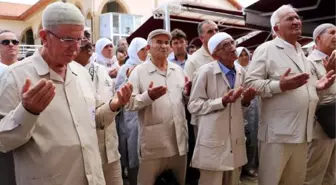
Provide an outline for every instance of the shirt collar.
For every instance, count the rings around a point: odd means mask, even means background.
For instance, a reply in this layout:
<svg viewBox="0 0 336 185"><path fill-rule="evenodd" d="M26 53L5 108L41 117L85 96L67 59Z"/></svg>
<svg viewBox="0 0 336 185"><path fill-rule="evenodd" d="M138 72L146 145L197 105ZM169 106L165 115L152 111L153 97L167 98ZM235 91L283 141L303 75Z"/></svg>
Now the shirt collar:
<svg viewBox="0 0 336 185"><path fill-rule="evenodd" d="M222 71L222 73L223 71L226 76L230 71L231 73L231 71L235 73L235 71L236 73L235 68L231 69L228 68L220 62L218 60L217 64L218 63L220 68Z"/></svg>
<svg viewBox="0 0 336 185"><path fill-rule="evenodd" d="M313 54L319 58L321 59L326 58L329 56L324 53L316 49L314 49L312 53Z"/></svg>

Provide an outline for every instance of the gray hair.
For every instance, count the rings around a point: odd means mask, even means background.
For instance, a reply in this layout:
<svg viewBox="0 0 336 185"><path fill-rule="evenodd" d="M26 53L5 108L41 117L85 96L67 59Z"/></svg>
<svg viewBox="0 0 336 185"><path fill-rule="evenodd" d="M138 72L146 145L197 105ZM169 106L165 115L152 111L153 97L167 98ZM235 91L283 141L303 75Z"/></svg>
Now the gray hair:
<svg viewBox="0 0 336 185"><path fill-rule="evenodd" d="M209 20L206 20L202 21L202 22L198 24L197 30L198 32L198 34L200 37L203 32L203 25L206 24L217 24L213 21Z"/></svg>
<svg viewBox="0 0 336 185"><path fill-rule="evenodd" d="M288 4L287 5L283 5L280 7L275 11L273 13L270 19L270 21L272 29L273 32L276 33L274 30L274 26L278 23L279 23L280 19L280 16L283 11L288 9L292 9L296 12L297 12L297 8L296 10L292 5Z"/></svg>

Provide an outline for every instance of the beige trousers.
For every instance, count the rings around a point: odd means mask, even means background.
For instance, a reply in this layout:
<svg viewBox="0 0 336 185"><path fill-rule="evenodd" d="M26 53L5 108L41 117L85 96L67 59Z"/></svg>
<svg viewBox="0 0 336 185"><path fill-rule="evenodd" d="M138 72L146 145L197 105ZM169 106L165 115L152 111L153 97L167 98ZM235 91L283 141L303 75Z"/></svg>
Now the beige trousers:
<svg viewBox="0 0 336 185"><path fill-rule="evenodd" d="M336 166L335 153L336 139L319 139L315 140L308 144L308 153L307 170L306 177L304 185L335 185L336 181Z"/></svg>
<svg viewBox="0 0 336 185"><path fill-rule="evenodd" d="M181 185L185 184L186 169L187 159L187 155L179 156L178 155L172 157L155 159L149 160L142 160L140 163L139 169L138 180L139 185L154 185L156 178L161 175L160 174L166 170L171 169L173 172L176 178Z"/></svg>
<svg viewBox="0 0 336 185"><path fill-rule="evenodd" d="M274 143L268 143L260 141L259 154L259 185L302 185L304 182L306 170L307 147L307 143L295 144L290 144L280 143L282 144Z"/></svg>
<svg viewBox="0 0 336 185"><path fill-rule="evenodd" d="M240 169L236 169L232 171L214 171L200 170L200 178L199 185L238 185L239 183L241 170Z"/></svg>
<svg viewBox="0 0 336 185"><path fill-rule="evenodd" d="M103 164L103 170L106 183L106 185L123 185L123 183L121 171L121 165L120 160L118 160L116 161L111 163Z"/></svg>

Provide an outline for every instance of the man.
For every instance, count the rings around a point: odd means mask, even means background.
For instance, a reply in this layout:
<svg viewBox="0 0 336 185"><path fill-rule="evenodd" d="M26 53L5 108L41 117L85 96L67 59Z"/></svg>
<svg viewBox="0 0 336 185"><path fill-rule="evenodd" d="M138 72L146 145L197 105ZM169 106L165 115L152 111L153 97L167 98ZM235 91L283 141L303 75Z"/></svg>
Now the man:
<svg viewBox="0 0 336 185"><path fill-rule="evenodd" d="M186 50L187 44L187 37L185 33L182 30L176 29L171 32L172 38L171 43L171 47L173 51L171 55L168 58L168 60L182 67L182 69L184 69L185 63L189 56Z"/></svg>
<svg viewBox="0 0 336 185"><path fill-rule="evenodd" d="M127 41L126 38L122 38L118 40L117 47L119 48L123 48L126 52L128 48L128 46L129 46Z"/></svg>
<svg viewBox="0 0 336 185"><path fill-rule="evenodd" d="M218 32L218 26L213 21L205 20L198 25L198 31L199 37L202 42L202 47L195 52L188 60L185 65L185 66L184 70L189 79L192 80L194 74L199 68L205 64L212 62L213 60L212 56L209 54L208 43L209 39L215 34Z"/></svg>
<svg viewBox="0 0 336 185"><path fill-rule="evenodd" d="M11 31L7 30L2 30L4 31L0 31L0 62L3 64L8 66L16 62L17 62L18 56L19 44L19 40L18 40L16 35Z"/></svg>
<svg viewBox="0 0 336 185"><path fill-rule="evenodd" d="M171 32L172 39L171 40L171 47L173 51L170 55L169 54L168 60L178 65L183 69L184 69L185 63L190 56L187 52L186 50L187 44L187 36L182 30L176 29ZM186 182L191 185L196 185L198 181L199 177L199 172L197 169L190 167L190 164L195 144L195 134L193 130L191 123L190 125L191 116L186 106L186 117L188 121L188 142L189 150L188 154L187 167Z"/></svg>
<svg viewBox="0 0 336 185"><path fill-rule="evenodd" d="M308 155L307 170L305 182L305 185L330 185L336 183L336 174L335 147L336 143L335 139L331 139L326 135L317 121L314 121L314 130L313 139L308 145ZM313 35L314 40L316 44L316 47L309 56L308 59L312 62L313 70L317 77L319 79L326 75L329 70L334 70L335 66L336 42L336 25L326 23L319 26L314 30ZM336 84L334 83L329 89L322 91L318 93L319 97L319 105L335 103L336 97ZM326 58L329 58L329 61L327 62Z"/></svg>
<svg viewBox="0 0 336 185"><path fill-rule="evenodd" d="M138 65L132 72L129 78L129 82L133 85L133 94L129 104L125 106L125 110L138 111L140 127L139 130L139 147L140 163L138 181L140 185L153 185L157 177L166 170L171 169L181 185L185 183L187 155L187 143L188 137L187 124L184 107L186 98L190 92L190 82L185 83L186 79L182 69L176 64L167 61L168 49L170 46L171 34L165 30L159 29L151 32L148 36L149 51L152 59Z"/></svg>
<svg viewBox="0 0 336 185"><path fill-rule="evenodd" d="M195 45L193 44L192 44L187 47L187 52L190 56L191 55L195 52L196 52L197 49Z"/></svg>
<svg viewBox="0 0 336 185"><path fill-rule="evenodd" d="M8 67L10 65L18 61L18 57L19 41L16 35L11 31L7 30L3 30L1 31L0 32L0 78L2 78L1 75ZM0 171L3 173L0 173L0 184L5 185L15 185L15 180L14 161L12 152L7 152L9 153L0 153Z"/></svg>
<svg viewBox="0 0 336 185"><path fill-rule="evenodd" d="M201 174L199 185L235 185L239 184L240 174L239 168L247 162L246 157L244 127L243 112L242 106L247 107L256 94L256 90L252 88L248 88L244 90L242 86L246 76L243 68L239 65L234 65L234 61L237 60L235 43L232 37L225 32L215 34L209 41L208 46L210 53L216 60L201 67L195 77L188 106L190 113L198 116L199 124L199 130L192 162L192 166L200 169Z"/></svg>
<svg viewBox="0 0 336 185"><path fill-rule="evenodd" d="M283 5L271 15L271 19L272 27L275 32L277 37L271 41L264 43L256 49L249 67L246 82L247 85L256 89L261 97L261 118L258 132L258 138L260 141L259 185L286 185L288 184L299 185L304 183L306 167L307 147L307 142L310 142L312 138L313 120L318 99L316 91L328 88L336 78L332 71L318 81L311 73L311 68L310 63L305 57L300 45L298 44L297 40L301 35L302 22L294 9L289 5Z"/></svg>
<svg viewBox="0 0 336 185"><path fill-rule="evenodd" d="M107 185L122 185L123 183L121 175L120 155L118 151L118 135L116 129L116 124L114 119L111 125L107 126L103 128L97 128L97 132L99 148L102 161L103 165L103 169L105 180ZM85 34L87 31L84 32L85 37L88 41L86 44L81 46L80 51L75 60L77 62L83 66L87 69L91 77L91 79L95 87L97 93L102 100L106 102L115 94L115 85L113 80L109 76L105 67L95 62L90 62L90 58L93 54L93 50L92 45L87 34Z"/></svg>
<svg viewBox="0 0 336 185"><path fill-rule="evenodd" d="M200 39L202 42L202 47L195 52L188 60L185 65L184 71L187 77L192 81L195 74L200 67L204 65L213 61L214 60L210 54L209 55L208 43L209 39L215 34L218 32L218 27L213 21L205 20L198 25L198 32ZM194 134L196 138L197 136L198 131L197 126L197 117L193 114L191 118L191 123L194 127Z"/></svg>
<svg viewBox="0 0 336 185"><path fill-rule="evenodd" d="M84 68L75 62L71 62L76 56L80 46L85 41L83 38L85 18L77 7L69 3L57 2L49 5L42 13L42 24L43 28L40 32L40 36L43 42L43 47L31 57L13 65L5 72L0 80L0 114L2 118L0 122L0 151L4 152L13 151L14 155L15 172L17 185L55 184L70 185L78 184L85 185L105 185L96 132L96 128L103 128L111 124L119 109L128 102L131 92L131 86L127 86L118 92L118 96L104 103L96 95L90 76Z"/></svg>

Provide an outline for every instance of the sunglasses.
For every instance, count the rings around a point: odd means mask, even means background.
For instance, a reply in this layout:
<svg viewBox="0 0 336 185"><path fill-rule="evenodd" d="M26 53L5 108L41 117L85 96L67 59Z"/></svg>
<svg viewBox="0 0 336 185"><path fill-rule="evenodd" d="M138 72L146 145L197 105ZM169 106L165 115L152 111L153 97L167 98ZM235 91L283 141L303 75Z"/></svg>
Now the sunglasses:
<svg viewBox="0 0 336 185"><path fill-rule="evenodd" d="M7 40L3 40L2 39L1 44L6 46L10 44L11 43L14 45L18 45L19 43L19 41L17 40L13 40L5 39Z"/></svg>

